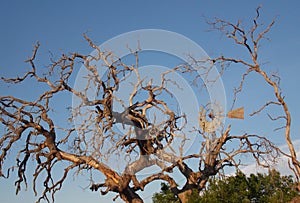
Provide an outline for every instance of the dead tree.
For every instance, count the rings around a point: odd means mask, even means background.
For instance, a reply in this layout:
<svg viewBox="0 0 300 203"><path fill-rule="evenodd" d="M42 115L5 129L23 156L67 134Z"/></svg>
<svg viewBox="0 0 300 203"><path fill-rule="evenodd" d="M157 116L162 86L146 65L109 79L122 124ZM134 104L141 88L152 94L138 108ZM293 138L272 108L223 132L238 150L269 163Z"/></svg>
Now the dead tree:
<svg viewBox="0 0 300 203"><path fill-rule="evenodd" d="M172 68L161 75L160 85L153 85L151 79L147 81L139 76L139 49L131 52L137 62L132 65L125 64L118 56L95 45L88 37L84 36L90 46L97 51L94 56L75 53L68 55L62 55L59 59L53 60L47 73L41 75L40 70L36 63L39 44L35 45L32 57L27 60L31 68L24 76L15 78L2 78L5 82L15 84L30 80L35 83L44 85L45 89L38 97L27 100L10 95L0 97L1 124L4 128L0 141L1 150L0 161L0 175L8 178L10 169L17 168L16 193L20 191L22 186L27 187L27 167L28 163L35 166L35 171L33 175L33 192L40 197L38 201L45 200L49 202L54 200L55 193L60 190L69 173L86 171L92 174L94 170L100 172L105 176L105 180L91 179L90 189L94 191L100 190L102 195L112 192L126 202L144 202L136 191L141 191L155 180L167 181L172 190L179 198L181 202L187 202L187 197L194 189L201 191L205 186L209 178L218 174L226 167L239 167L241 163L239 157L242 153L252 155L259 165L269 167L269 163L274 161L278 155L278 148L266 137L248 133L237 135L230 135L230 125L216 128L208 127L209 123L206 118L214 119L218 117L216 113L204 108L199 109L199 121L194 130L200 138L197 153L182 154L188 136L182 132L188 121L184 114L178 115L165 98L170 95L166 83L177 83L164 77L173 71L182 74L195 72L195 68L204 68L184 64ZM240 59L220 57L212 60L213 64L229 62L241 63L248 68L240 87L249 72L254 71L263 76L268 84L274 87L275 95L278 101L267 103L256 114L260 112L269 105L280 105L284 108L286 123L286 137L291 150L291 159L297 171L299 166L289 137L290 121L290 114L278 87L278 82L261 70L257 58L258 43L272 26L273 22L261 33L254 35L258 25L259 10L257 10L257 16L254 20L254 26L251 30L249 39L253 44L252 48L248 43L248 35L241 29L240 24L234 24L218 19L211 24L219 30L224 30L229 38L233 38L235 42L246 47L252 58L254 65ZM77 105L70 107L70 114L66 119L66 125L54 119L53 113L59 104L54 102L63 94L75 97L80 101ZM137 80L133 87L128 101L121 101L115 94L130 74L134 75ZM87 73L85 87L79 91L72 84L72 78L82 64ZM105 163L114 154L130 157L121 172ZM23 143L19 149L14 166L6 166L6 159L10 151L16 147L18 142ZM183 187L179 187L176 179L173 175L173 170L177 170L186 178ZM154 166L159 171L141 178L136 175L143 170ZM154 109L162 113L165 117L157 121L147 113ZM63 167L64 171L61 177L54 177L53 173L58 167ZM35 188L42 178L44 189L41 194ZM92 86L96 97L90 97L89 92ZM173 149L174 140L179 141L178 149ZM124 107L121 111L115 109L116 103ZM76 117L82 118L75 125L73 121ZM99 77L102 70L106 71L105 76ZM121 126L122 132L117 131L117 125ZM189 160L193 160L195 164L190 164ZM233 31L225 31L230 27ZM100 68L94 65L101 64ZM193 59L196 65L197 60ZM141 91L143 96L139 96Z"/></svg>

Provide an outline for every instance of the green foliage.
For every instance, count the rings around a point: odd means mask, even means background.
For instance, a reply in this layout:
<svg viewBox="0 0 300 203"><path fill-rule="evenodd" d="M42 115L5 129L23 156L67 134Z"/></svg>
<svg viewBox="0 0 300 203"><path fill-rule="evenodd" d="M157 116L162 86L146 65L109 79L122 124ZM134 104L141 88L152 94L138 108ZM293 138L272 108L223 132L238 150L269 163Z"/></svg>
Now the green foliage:
<svg viewBox="0 0 300 203"><path fill-rule="evenodd" d="M161 192L155 194L152 199L154 203L179 203L179 202L178 198L174 195L170 189L169 185L168 185L164 183L162 183L161 186Z"/></svg>
<svg viewBox="0 0 300 203"><path fill-rule="evenodd" d="M280 176L279 172L274 170L270 170L269 174L262 174L258 173L257 175L252 174L248 177L241 172L237 172L235 176L231 176L224 179L219 179L215 178L210 180L207 188L199 194L196 190L190 195L189 199L189 203L216 203L220 202L237 203L264 203L268 202L275 203L284 203L289 201L293 198L299 195L293 188L295 184L293 180L292 176ZM175 202L179 202L175 196L171 192L169 188L166 184L162 184L162 192L154 194L153 201L154 203Z"/></svg>
<svg viewBox="0 0 300 203"><path fill-rule="evenodd" d="M271 170L268 175L258 173L257 175L251 174L250 177L246 177L246 175L241 172L237 172L236 176L229 177L223 180L210 180L210 183L206 191L204 191L200 202L233 202L231 203L240 202L251 202L264 203L262 202L282 203L286 202L290 200L299 194L293 190L294 183L291 176L280 176L279 171Z"/></svg>

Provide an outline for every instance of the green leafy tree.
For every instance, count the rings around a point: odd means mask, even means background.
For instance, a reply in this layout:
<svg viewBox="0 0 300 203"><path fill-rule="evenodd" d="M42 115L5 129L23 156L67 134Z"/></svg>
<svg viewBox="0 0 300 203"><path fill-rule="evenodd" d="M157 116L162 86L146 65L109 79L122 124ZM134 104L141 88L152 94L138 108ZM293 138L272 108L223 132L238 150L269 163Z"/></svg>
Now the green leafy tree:
<svg viewBox="0 0 300 203"><path fill-rule="evenodd" d="M153 196L153 199L152 197L154 203L179 203L179 201L178 199L171 190L169 186L170 185L164 184L166 183L161 183L161 192L157 193Z"/></svg>
<svg viewBox="0 0 300 203"><path fill-rule="evenodd" d="M235 176L231 176L224 179L214 178L210 179L208 187L200 194L195 190L188 198L188 203L210 203L223 202L238 203L242 202L245 203L249 202L262 203L267 202L278 203L282 203L287 202L299 195L294 189L295 185L292 176L281 176L279 172L275 170L271 170L268 174L263 174L259 173L256 175L252 174L248 177L241 172L237 172ZM176 197L170 195L171 192L169 188L165 183L162 187L161 192L154 195L153 200L154 203L171 202L176 202Z"/></svg>

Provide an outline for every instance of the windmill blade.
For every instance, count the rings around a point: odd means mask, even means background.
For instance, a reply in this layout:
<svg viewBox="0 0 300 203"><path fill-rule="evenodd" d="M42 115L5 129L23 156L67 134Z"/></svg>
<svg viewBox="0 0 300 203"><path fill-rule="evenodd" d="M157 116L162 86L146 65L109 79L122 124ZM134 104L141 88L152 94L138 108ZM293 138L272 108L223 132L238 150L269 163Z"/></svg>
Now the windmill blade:
<svg viewBox="0 0 300 203"><path fill-rule="evenodd" d="M227 115L228 118L243 119L244 119L244 107L240 107L240 108L235 109L228 112Z"/></svg>

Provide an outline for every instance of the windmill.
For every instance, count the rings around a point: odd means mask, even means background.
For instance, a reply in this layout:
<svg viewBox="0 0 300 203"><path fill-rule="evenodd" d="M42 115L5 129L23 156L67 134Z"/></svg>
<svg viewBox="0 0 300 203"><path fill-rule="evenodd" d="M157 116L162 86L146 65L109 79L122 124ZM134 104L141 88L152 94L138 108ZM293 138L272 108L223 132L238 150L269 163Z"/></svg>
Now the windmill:
<svg viewBox="0 0 300 203"><path fill-rule="evenodd" d="M199 123L200 127L205 134L202 135L205 139L204 143L202 144L206 146L206 152L212 152L212 151L217 143L218 142L216 130L222 125L223 120L225 117L235 119L244 119L244 107L242 107L229 111L225 116L220 106L216 105L209 104L204 107L200 107L199 118Z"/></svg>
<svg viewBox="0 0 300 203"><path fill-rule="evenodd" d="M210 104L204 107L200 107L199 118L199 124L201 129L205 132L211 133L218 129L222 123L222 122L225 117L235 119L244 119L244 107L242 107L229 111L225 116L223 112L223 111L219 106Z"/></svg>

